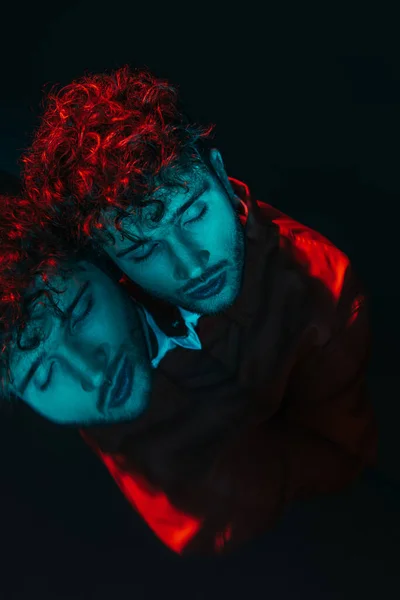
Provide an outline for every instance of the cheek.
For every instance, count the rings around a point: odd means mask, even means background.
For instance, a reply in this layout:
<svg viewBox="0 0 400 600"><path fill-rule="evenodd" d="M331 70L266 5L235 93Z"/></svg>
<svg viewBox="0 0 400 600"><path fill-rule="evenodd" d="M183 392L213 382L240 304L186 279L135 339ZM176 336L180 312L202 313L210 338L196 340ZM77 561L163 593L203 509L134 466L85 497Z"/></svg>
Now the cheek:
<svg viewBox="0 0 400 600"><path fill-rule="evenodd" d="M129 267L129 265L125 271L126 275L134 282L146 289L152 289L154 288L161 289L165 287L165 283L168 279L165 274L171 273L172 267L172 262L167 253L163 252L158 252L154 258L149 261ZM154 285L156 281L158 285Z"/></svg>
<svg viewBox="0 0 400 600"><path fill-rule="evenodd" d="M226 212L227 213L222 214L217 218L213 219L207 227L204 239L208 242L208 249L211 254L225 255L227 252L231 252L235 242L235 235L236 230L234 221L231 214Z"/></svg>

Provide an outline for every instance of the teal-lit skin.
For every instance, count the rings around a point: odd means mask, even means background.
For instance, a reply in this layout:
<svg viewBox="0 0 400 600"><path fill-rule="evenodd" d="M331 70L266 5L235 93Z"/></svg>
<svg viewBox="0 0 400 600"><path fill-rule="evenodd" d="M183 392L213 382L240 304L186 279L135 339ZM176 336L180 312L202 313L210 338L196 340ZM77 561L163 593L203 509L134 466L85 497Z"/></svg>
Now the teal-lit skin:
<svg viewBox="0 0 400 600"><path fill-rule="evenodd" d="M38 330L43 338L37 349L22 351L14 344L10 360L12 378L11 391L38 413L47 419L58 424L84 426L108 424L134 419L143 411L149 402L152 380L151 356L154 351L154 340L150 335L142 308L131 300L122 287L94 264L84 261L78 263L78 268L65 282L54 277L50 283L66 290L64 294L52 295L62 312L69 308L84 283L90 282L88 287L75 308L69 322L63 323L46 299L40 298L41 306L36 301L26 330L21 340L22 346L28 346ZM134 367L134 382L131 393L126 403L121 407L113 409L98 405L102 388L111 390L115 382L110 378L111 385L103 388L106 376L119 356L128 358ZM32 377L24 392L20 393L23 378L41 351L45 358ZM49 381L47 389L42 388Z"/></svg>
<svg viewBox="0 0 400 600"><path fill-rule="evenodd" d="M105 227L115 237L115 245L105 244L104 249L109 256L129 278L152 295L170 303L199 314L217 314L232 305L239 293L242 283L245 246L244 231L236 211L238 202L227 176L220 153L213 148L210 153L212 169L196 170L185 176L188 186L187 192L179 187L164 194L162 189L155 193L154 198L162 199L166 206L165 218L155 226L150 219L156 208L154 204L144 209L140 223L135 216L122 222L123 230L132 236L150 238L145 244L122 257L116 255L133 246L134 242L125 237L117 230L114 222L116 213L111 211L103 215ZM201 276L207 277L209 271L214 268L226 272L226 282L224 288L211 298L192 299L187 292L201 285ZM174 222L168 223L169 217L195 193L203 191L193 205ZM151 253L145 261L139 260Z"/></svg>

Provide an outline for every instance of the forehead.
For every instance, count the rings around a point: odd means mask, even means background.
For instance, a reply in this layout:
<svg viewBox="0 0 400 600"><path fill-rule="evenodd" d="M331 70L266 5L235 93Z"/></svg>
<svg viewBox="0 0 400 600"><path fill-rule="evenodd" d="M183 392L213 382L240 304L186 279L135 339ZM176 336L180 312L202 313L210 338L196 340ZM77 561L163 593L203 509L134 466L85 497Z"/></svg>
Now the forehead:
<svg viewBox="0 0 400 600"><path fill-rule="evenodd" d="M143 234L144 230L149 230L166 225L170 225L169 218L177 208L183 204L191 193L196 192L199 187L206 181L212 179L211 175L204 165L195 165L189 170L184 170L177 172L174 178L165 183L161 182L156 182L156 186L154 192L140 201L140 207L133 203L122 210L118 208L114 208L103 211L102 215L103 223L107 230L119 228L117 226L120 220L122 225L137 228L139 234ZM162 203L162 219L157 218L160 210L160 203Z"/></svg>

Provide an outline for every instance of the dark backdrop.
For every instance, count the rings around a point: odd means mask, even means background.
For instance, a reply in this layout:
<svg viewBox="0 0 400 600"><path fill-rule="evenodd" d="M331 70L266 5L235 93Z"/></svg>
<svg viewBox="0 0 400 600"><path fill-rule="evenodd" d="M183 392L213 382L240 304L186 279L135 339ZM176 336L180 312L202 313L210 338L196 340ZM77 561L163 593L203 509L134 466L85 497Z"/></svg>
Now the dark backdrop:
<svg viewBox="0 0 400 600"><path fill-rule="evenodd" d="M179 85L186 106L196 121L217 123L216 144L222 152L229 174L247 182L256 195L323 233L349 254L368 287L373 310L374 353L370 371L371 390L381 429L379 470L367 473L345 493L292 508L278 528L233 556L219 560L184 560L169 553L152 535L127 504L103 467L74 433L59 431L50 426L3 418L0 427L1 497L0 501L1 599L62 598L257 598L373 598L379 595L396 597L400 590L398 571L400 476L398 441L399 401L398 341L399 337L398 233L400 100L400 63L395 14L365 13L365 7L347 6L346 11L286 6L280 9L261 8L261 3L232 4L224 11L214 3L159 4L115 1L104 4L92 1L63 4L13 3L1 10L0 191L16 191L13 177L19 176L18 156L30 140L38 119L43 91L55 83L64 84L88 71L99 71L124 65L145 66Z"/></svg>

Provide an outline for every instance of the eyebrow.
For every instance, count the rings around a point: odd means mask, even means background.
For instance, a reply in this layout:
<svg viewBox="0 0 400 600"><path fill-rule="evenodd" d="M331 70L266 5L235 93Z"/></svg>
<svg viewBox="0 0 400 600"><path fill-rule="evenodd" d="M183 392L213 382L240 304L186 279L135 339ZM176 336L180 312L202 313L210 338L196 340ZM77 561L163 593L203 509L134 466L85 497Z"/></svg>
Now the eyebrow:
<svg viewBox="0 0 400 600"><path fill-rule="evenodd" d="M207 183L203 183L200 189L195 192L187 201L176 209L171 215L169 219L171 223L172 222L179 218L182 214L188 210L193 203L197 201L200 196L207 190L209 186ZM127 254L133 249L139 246L146 241L149 241L150 238L145 238L142 240L138 240L138 242L121 251L116 254L116 257L121 258Z"/></svg>
<svg viewBox="0 0 400 600"><path fill-rule="evenodd" d="M25 392L27 386L37 369L40 365L45 357L45 353L43 351L35 360L32 364L27 373L22 380L21 384L17 390L20 396ZM66 312L66 318L69 319L73 313L73 311L88 287L90 282L88 281L80 287L80 288L75 298Z"/></svg>

